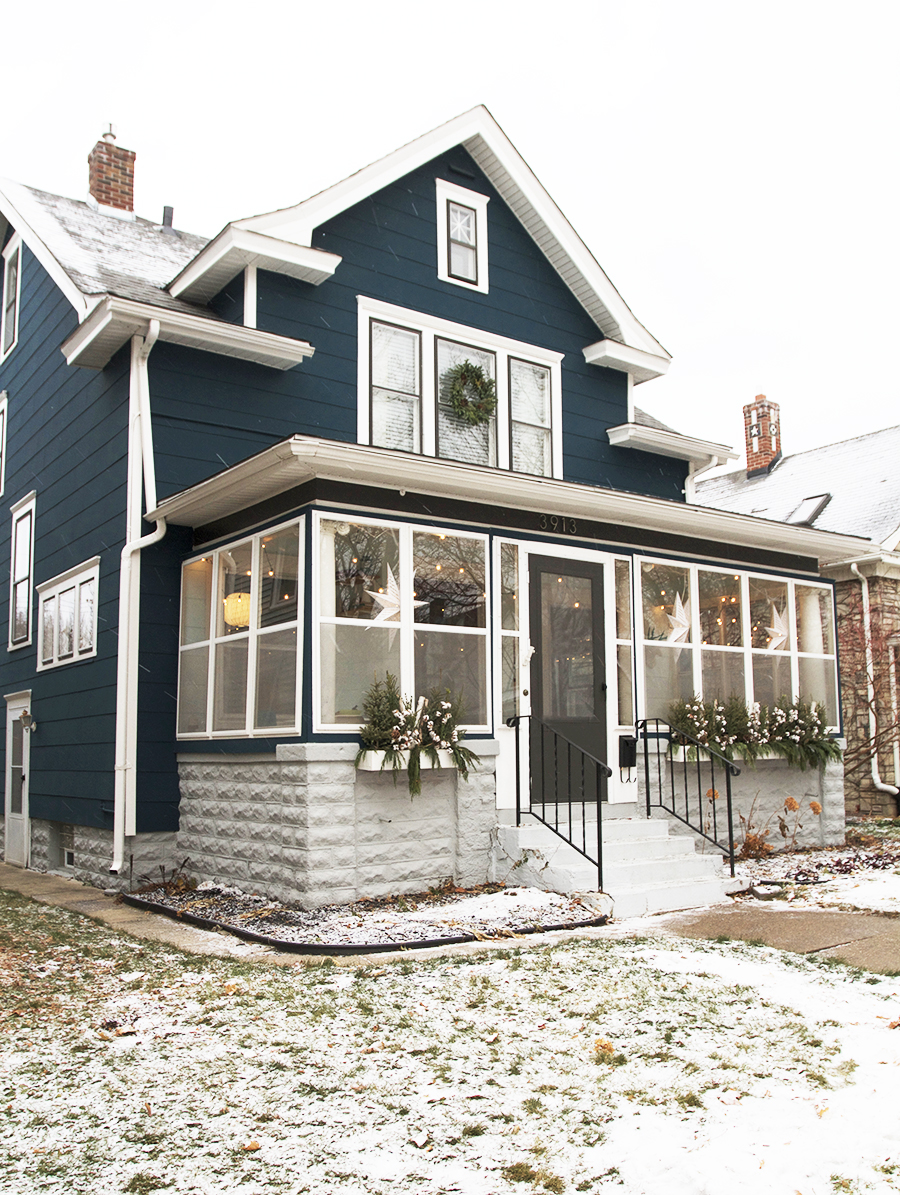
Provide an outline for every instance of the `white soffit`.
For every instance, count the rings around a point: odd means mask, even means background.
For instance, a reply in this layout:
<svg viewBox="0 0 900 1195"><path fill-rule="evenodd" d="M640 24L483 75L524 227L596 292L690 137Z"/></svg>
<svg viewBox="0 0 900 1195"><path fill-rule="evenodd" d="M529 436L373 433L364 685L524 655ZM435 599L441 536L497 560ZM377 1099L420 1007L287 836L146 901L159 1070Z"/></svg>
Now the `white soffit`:
<svg viewBox="0 0 900 1195"><path fill-rule="evenodd" d="M663 356L632 347L611 339L607 338L583 348L583 353L587 363L606 367L631 374L636 384L662 376L667 372L670 362L669 355Z"/></svg>
<svg viewBox="0 0 900 1195"><path fill-rule="evenodd" d="M278 235L293 242L311 246L314 230L326 221L459 144L463 145L516 215L604 335L667 360L671 358L661 344L640 323L571 225L486 108L478 106L397 150L332 187L292 207L232 222L234 227Z"/></svg>
<svg viewBox="0 0 900 1195"><path fill-rule="evenodd" d="M169 285L168 290L173 296L205 304L246 267L251 266L292 277L316 286L331 277L342 260L340 256L310 247L229 225L184 268Z"/></svg>
<svg viewBox="0 0 900 1195"><path fill-rule="evenodd" d="M68 364L101 370L132 335L147 335L151 319L158 321L160 326L159 339L221 355L249 361L283 370L292 368L314 354L314 348L308 343L199 316L171 311L132 301L107 296L61 347Z"/></svg>
<svg viewBox="0 0 900 1195"><path fill-rule="evenodd" d="M387 492L409 491L540 513L549 511L572 518L617 524L623 528L622 543L627 543L629 526L697 539L696 554L703 554L706 541L715 541L815 558L831 563L872 551L868 541L675 502L561 481L371 447L296 435L166 500L144 516L151 522L161 517L174 524L197 527L237 513L315 478L376 487Z"/></svg>
<svg viewBox="0 0 900 1195"><path fill-rule="evenodd" d="M691 437L634 423L626 423L609 428L607 434L611 445L646 451L654 454L683 460L707 463L712 467L713 457L717 466L739 458L729 446L707 442Z"/></svg>

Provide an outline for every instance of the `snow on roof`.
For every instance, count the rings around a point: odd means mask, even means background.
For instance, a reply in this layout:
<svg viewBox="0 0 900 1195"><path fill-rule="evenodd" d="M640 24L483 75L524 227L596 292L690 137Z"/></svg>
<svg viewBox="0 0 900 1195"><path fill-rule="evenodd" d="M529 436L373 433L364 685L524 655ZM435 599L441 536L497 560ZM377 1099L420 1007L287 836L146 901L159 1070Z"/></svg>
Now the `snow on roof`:
<svg viewBox="0 0 900 1195"><path fill-rule="evenodd" d="M783 458L769 474L748 478L745 469L697 483L697 501L705 506L785 522L790 520L805 499L830 493L830 499L809 524L817 529L849 534L884 543L892 537L900 526L900 425Z"/></svg>
<svg viewBox="0 0 900 1195"><path fill-rule="evenodd" d="M28 223L79 290L88 295L108 294L174 310L215 317L207 309L172 297L166 290L167 283L207 244L207 239L183 232L163 232L160 226L141 218L125 219L99 212L86 202L62 197L16 184L4 184L3 190L12 197Z"/></svg>
<svg viewBox="0 0 900 1195"><path fill-rule="evenodd" d="M634 407L634 418L633 422L638 425L649 427L657 430L679 434L676 430L665 424L648 413L637 407Z"/></svg>

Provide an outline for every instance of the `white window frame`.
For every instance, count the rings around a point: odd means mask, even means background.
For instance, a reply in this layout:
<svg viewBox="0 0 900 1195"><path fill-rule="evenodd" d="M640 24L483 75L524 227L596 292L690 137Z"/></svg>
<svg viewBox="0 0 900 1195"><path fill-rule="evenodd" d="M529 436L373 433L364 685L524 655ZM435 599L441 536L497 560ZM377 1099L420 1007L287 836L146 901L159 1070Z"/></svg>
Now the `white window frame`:
<svg viewBox="0 0 900 1195"><path fill-rule="evenodd" d="M32 491L10 508L12 518L10 548L10 594L9 617L9 639L8 648L11 651L31 646L33 635L34 550L35 538L35 521L36 491ZM31 519L29 554L29 570L27 576L29 583L28 618L28 632L26 637L18 641L14 641L16 576L15 578L16 534L18 525L25 515L30 513Z"/></svg>
<svg viewBox="0 0 900 1195"><path fill-rule="evenodd" d="M490 200L489 196L459 186L437 177L435 181L436 192L437 248L437 272L438 280L485 294L489 293L488 262L488 233L487 206ZM449 206L451 202L473 210L475 214L476 281L472 281L450 275L449 270Z"/></svg>
<svg viewBox="0 0 900 1195"><path fill-rule="evenodd" d="M7 451L8 429L8 396L7 391L3 389L0 393L0 497L5 491L5 478Z"/></svg>
<svg viewBox="0 0 900 1195"><path fill-rule="evenodd" d="M313 693L321 693L322 676L321 659L321 628L323 624L338 625L352 621L355 626L360 626L360 619L345 620L323 616L321 610L322 563L321 558L321 523L338 520L356 524L386 527L399 532L399 558L401 578L408 579L405 587L401 584L401 614L399 623L383 623L388 630L396 628L400 636L400 673L398 677L401 693L405 698L422 696L415 689L415 633L423 625L415 623L412 606L413 590L408 580L413 575L413 537L415 533L450 536L481 541L484 549L486 595L491 593L491 555L488 533L463 530L455 526L444 527L398 522L392 519L323 510L313 512L313 583L312 587ZM482 723L464 723L466 731L472 733L490 732L493 709L492 690L492 653L491 649L492 609L489 595L485 600L485 627L443 627L436 633L482 635L485 639L485 673L484 682L486 721ZM313 729L315 733L353 733L357 728L351 723L326 723L321 720L321 704L314 699L313 714Z"/></svg>
<svg viewBox="0 0 900 1195"><path fill-rule="evenodd" d="M756 700L753 687L753 655L774 654L790 662L791 700L797 700L800 695L799 669L801 659L813 659L831 662L834 678L835 708L840 720L840 692L837 669L837 628L833 587L811 578L795 577L733 567L726 563L692 563L684 560L636 554L633 559L632 578L634 587L633 626L639 718L646 716L644 650L647 645L657 645L645 639L643 619L642 580L642 564L659 564L688 571L691 599L691 638L689 643L679 643L677 647L691 652L693 694L702 694L702 652L704 648L742 656L744 669L745 702L749 705ZM702 644L700 629L699 590L700 571L729 574L739 579L742 617L742 647L731 647ZM786 584L789 642L786 650L770 653L751 646L749 586L751 579L780 582ZM801 651L798 646L796 608L796 590L797 586L820 590L828 594L832 612L831 626L835 651L820 654ZM822 700L827 696L803 693L804 697ZM832 733L838 733L839 724L825 728Z"/></svg>
<svg viewBox="0 0 900 1195"><path fill-rule="evenodd" d="M21 298L22 258L22 239L17 233L10 240L3 250L2 256L3 264L3 283L2 310L0 310L0 362L6 359L16 346L18 339ZM9 303L8 291L10 266L12 258L17 255L18 261L16 272L16 293L13 299L12 319L14 324L11 337L7 345L7 310Z"/></svg>
<svg viewBox="0 0 900 1195"><path fill-rule="evenodd" d="M495 354L497 406L496 413L497 467L511 472L511 413L509 375L509 362L512 358L549 369L551 397L550 403L551 477L563 477L562 434L562 354L363 296L358 296L358 444L369 444L371 440L370 336L372 322L393 324L420 335L421 366L420 429L422 455L437 457L437 393L435 343L436 339L447 339Z"/></svg>
<svg viewBox="0 0 900 1195"><path fill-rule="evenodd" d="M305 516L262 529L188 558L181 567L212 557L212 578L207 626L208 638L189 644L181 644L182 632L183 604L180 600L179 627L179 671L176 728L179 724L181 695L181 659L189 651L207 649L206 730L186 732L177 730L176 737L180 741L196 740L294 737L301 732L302 718L303 642L305 582ZM255 728L253 724L257 690L257 665L259 642L267 635L288 629L296 625L297 637L295 708L295 718L293 726ZM257 564L262 539L290 529L297 528L298 541L297 618L268 628L259 628L260 570ZM245 634L248 641L247 685L244 729L213 730L216 674L215 669L216 646L226 641L239 641ZM217 634L219 556L249 544L253 563L251 582L249 624L245 633L225 637Z"/></svg>
<svg viewBox="0 0 900 1195"><path fill-rule="evenodd" d="M97 645L100 556L96 556L35 587L39 596L37 670L39 671L79 662L97 656ZM50 659L44 660L44 610L52 603L58 603L59 595L71 589L75 594L73 633L73 649L71 655L59 656L59 631L58 604L54 608L53 653ZM82 585L92 580L95 587L90 647L84 649L80 648L80 606Z"/></svg>

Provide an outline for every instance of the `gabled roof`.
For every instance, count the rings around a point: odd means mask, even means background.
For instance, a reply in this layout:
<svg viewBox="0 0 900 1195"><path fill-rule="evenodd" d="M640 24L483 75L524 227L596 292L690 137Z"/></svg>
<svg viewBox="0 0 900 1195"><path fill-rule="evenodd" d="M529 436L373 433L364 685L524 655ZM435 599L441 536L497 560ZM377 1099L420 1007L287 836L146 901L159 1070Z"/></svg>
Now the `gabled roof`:
<svg viewBox="0 0 900 1195"><path fill-rule="evenodd" d="M629 307L535 175L485 107L478 106L397 150L333 186L292 207L235 221L232 226L311 247L315 228L441 154L461 144L468 151L606 337L669 362L670 355L636 318Z"/></svg>
<svg viewBox="0 0 900 1195"><path fill-rule="evenodd" d="M897 549L900 537L900 425L782 458L770 473L748 478L745 469L697 483L697 500L705 506L786 522L802 519L806 511L800 507L807 498L831 496L825 504L808 504L813 517L802 525L870 539L890 552Z"/></svg>

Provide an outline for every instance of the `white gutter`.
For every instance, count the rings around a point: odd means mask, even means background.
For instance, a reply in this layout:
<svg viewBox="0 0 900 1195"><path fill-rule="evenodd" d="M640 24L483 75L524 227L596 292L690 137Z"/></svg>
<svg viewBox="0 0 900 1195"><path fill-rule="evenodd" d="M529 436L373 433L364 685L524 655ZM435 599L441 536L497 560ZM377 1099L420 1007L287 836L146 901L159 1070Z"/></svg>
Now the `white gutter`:
<svg viewBox="0 0 900 1195"><path fill-rule="evenodd" d="M867 694L869 710L869 728L870 738L874 745L877 732L875 705L874 670L870 631L870 609L868 580L854 561L849 564L850 571L860 580L863 609L867 682ZM900 788L885 783L881 779L878 767L877 747L872 751L871 772L873 783L877 791L896 797L900 795Z"/></svg>
<svg viewBox="0 0 900 1195"><path fill-rule="evenodd" d="M718 455L710 455L704 463L693 458L689 462L688 474L685 479L684 493L686 504L696 504L696 482L699 477L724 463Z"/></svg>
<svg viewBox="0 0 900 1195"><path fill-rule="evenodd" d="M141 538L139 534L142 516L141 494L142 486L147 510L153 510L157 505L148 372L148 358L160 334L159 320L151 320L145 336L132 337L130 374L126 540L120 559L119 625L117 669L115 781L112 873L121 873L124 867L125 839L136 832L136 774L138 673L140 618L140 551L161 540L167 531L165 519L157 518L155 530Z"/></svg>

